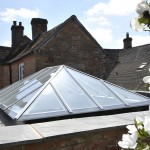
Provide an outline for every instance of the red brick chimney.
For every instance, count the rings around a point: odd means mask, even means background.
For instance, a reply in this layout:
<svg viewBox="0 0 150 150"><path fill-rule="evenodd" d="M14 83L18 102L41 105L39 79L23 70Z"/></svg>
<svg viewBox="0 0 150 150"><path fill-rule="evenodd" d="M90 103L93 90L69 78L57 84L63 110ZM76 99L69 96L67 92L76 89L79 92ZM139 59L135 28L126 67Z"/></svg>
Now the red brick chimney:
<svg viewBox="0 0 150 150"><path fill-rule="evenodd" d="M124 45L124 49L131 48L132 46L132 39L133 38L129 37L129 33L127 31L126 36L126 37L127 38L123 39Z"/></svg>
<svg viewBox="0 0 150 150"><path fill-rule="evenodd" d="M20 21L18 26L16 21L13 21L13 25L11 26L12 36L12 48L16 47L19 43L23 36L24 32L24 27L22 25L22 21L21 23Z"/></svg>
<svg viewBox="0 0 150 150"><path fill-rule="evenodd" d="M45 19L38 18L34 18L31 20L32 30L32 40L33 40L40 34L47 31L47 27L48 21Z"/></svg>

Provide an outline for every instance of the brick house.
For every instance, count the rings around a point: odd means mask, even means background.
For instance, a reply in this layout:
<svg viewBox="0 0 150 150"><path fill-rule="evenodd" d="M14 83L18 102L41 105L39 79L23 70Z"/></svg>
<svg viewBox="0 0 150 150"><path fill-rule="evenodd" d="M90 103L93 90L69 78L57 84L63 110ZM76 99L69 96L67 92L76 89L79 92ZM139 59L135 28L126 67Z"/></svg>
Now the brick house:
<svg viewBox="0 0 150 150"><path fill-rule="evenodd" d="M24 28L20 21L18 26L15 20L11 28L12 34L12 48L5 47L1 47L0 51L4 53L4 55L2 55L0 68L1 72L0 77L0 88L2 88L21 79L38 71L48 66L52 66L64 64L75 68L91 74L98 77L103 77L104 75L103 69L105 53L103 49L79 21L76 16L72 15L69 19L52 29L47 32L47 23L48 23L46 19L33 18L31 22L32 28L32 40L23 34Z"/></svg>
<svg viewBox="0 0 150 150"><path fill-rule="evenodd" d="M141 81L142 77L149 73L147 70L149 66L149 45L146 45L133 48L131 44L132 39L128 35L124 40L124 49L103 49L89 33L74 15L61 24L52 29L47 32L47 20L34 18L31 22L32 28L32 40L23 34L24 28L20 22L18 26L15 21L11 27L12 33L12 48L0 46L0 88L2 88L44 68L48 66L60 65L64 64L91 74L95 76L104 78L112 82L125 87L131 88L137 87ZM118 143L121 138L122 134L127 133L126 129L126 125L133 124L134 116L140 115L142 113L132 112L128 113L103 116L98 116L60 120L55 121L11 126L0 128L0 149L4 150L8 149L27 150L33 149L37 150L42 149L48 150L61 149L81 150L85 149L90 150L108 150L110 149L119 150ZM0 126L8 125L5 119L5 114L0 111ZM150 112L145 110L144 114L150 116ZM142 67L139 65L143 64Z"/></svg>
<svg viewBox="0 0 150 150"><path fill-rule="evenodd" d="M52 29L47 31L47 27L48 21L45 19L33 18L31 22L32 30L32 40L24 35L24 28L20 21L18 26L15 20L11 28L12 34L12 47L6 47L0 46L0 89L15 82L44 68L50 66L62 65L63 64L77 69L100 78L102 78L121 86L129 89L142 90L147 90L147 86L142 81L143 77L149 74L148 67L149 69L149 50L150 44L136 47L132 47L132 38L130 38L128 33L126 37L123 41L124 43L124 49L103 49L100 45L85 28L80 22L75 15L73 15L62 23ZM145 67L138 70L138 68L142 63L146 63Z"/></svg>

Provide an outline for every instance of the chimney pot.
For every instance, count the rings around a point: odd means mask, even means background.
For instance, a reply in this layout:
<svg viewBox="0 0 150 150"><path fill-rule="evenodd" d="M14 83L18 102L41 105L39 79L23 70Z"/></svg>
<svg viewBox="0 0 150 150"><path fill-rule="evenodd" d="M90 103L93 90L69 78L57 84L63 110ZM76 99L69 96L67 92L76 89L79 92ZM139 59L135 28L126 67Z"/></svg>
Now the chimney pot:
<svg viewBox="0 0 150 150"><path fill-rule="evenodd" d="M19 22L19 26L22 26L22 22Z"/></svg>
<svg viewBox="0 0 150 150"><path fill-rule="evenodd" d="M132 39L133 38L129 37L129 33L127 31L126 36L126 37L127 38L123 39L124 45L124 49L131 48L132 46Z"/></svg>
<svg viewBox="0 0 150 150"><path fill-rule="evenodd" d="M129 38L129 32L126 33L126 38Z"/></svg>
<svg viewBox="0 0 150 150"><path fill-rule="evenodd" d="M22 21L21 23L20 21L18 26L16 21L13 21L13 25L11 26L12 36L12 49L16 47L19 43L23 36L24 28L22 25Z"/></svg>
<svg viewBox="0 0 150 150"><path fill-rule="evenodd" d="M18 21L13 21L13 25L16 26L17 22Z"/></svg>

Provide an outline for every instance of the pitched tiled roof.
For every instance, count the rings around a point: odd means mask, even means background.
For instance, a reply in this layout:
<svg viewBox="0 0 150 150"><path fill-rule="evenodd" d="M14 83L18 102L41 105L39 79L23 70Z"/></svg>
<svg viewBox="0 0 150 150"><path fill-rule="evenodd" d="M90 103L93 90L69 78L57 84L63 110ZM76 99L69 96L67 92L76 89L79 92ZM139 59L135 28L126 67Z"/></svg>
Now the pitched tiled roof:
<svg viewBox="0 0 150 150"><path fill-rule="evenodd" d="M9 54L6 58L6 61L8 61L13 58L21 52L22 52L22 51L31 41L27 36L23 36L23 37L20 41L20 42L16 48L11 50Z"/></svg>
<svg viewBox="0 0 150 150"><path fill-rule="evenodd" d="M105 51L104 50L105 56L105 78L103 79L106 79L109 75L114 67L115 67L118 62L119 53L120 49L112 49L114 50L110 49L104 49Z"/></svg>
<svg viewBox="0 0 150 150"><path fill-rule="evenodd" d="M118 63L109 76L107 80L111 82L126 88L134 90L147 90L147 86L143 81L143 77L150 75L149 69L150 67L150 44L146 44L148 45L144 45L127 49L123 49L119 51L119 54ZM144 62L145 64L146 65L142 68L139 68Z"/></svg>
<svg viewBox="0 0 150 150"><path fill-rule="evenodd" d="M2 62L10 52L11 50L11 48L10 47L0 46L0 62Z"/></svg>
<svg viewBox="0 0 150 150"><path fill-rule="evenodd" d="M16 61L17 60L33 52L38 52L39 48L43 46L45 44L50 40L55 37L55 36L60 29L71 20L75 20L78 24L79 23L80 26L84 32L86 32L87 35L90 36L91 40L92 40L101 47L99 44L92 36L84 27L79 21L75 15L72 15L72 16L62 23L50 30L41 34L34 40L23 49L22 50L21 52L9 61L10 62Z"/></svg>

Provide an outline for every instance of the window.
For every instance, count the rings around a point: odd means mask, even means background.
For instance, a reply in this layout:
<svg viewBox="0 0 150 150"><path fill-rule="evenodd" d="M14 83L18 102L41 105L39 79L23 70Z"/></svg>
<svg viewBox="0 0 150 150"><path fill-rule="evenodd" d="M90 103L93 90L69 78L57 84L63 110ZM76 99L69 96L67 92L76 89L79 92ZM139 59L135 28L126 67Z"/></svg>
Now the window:
<svg viewBox="0 0 150 150"><path fill-rule="evenodd" d="M149 63L145 62L141 64L137 69L137 71L140 71Z"/></svg>
<svg viewBox="0 0 150 150"><path fill-rule="evenodd" d="M22 64L19 64L19 80L22 80L24 77L24 63L20 63Z"/></svg>

